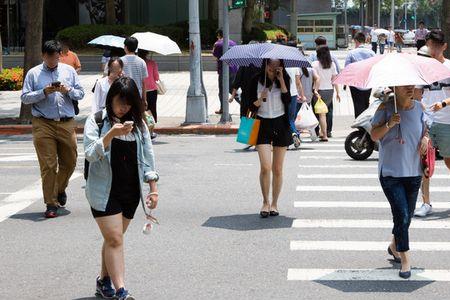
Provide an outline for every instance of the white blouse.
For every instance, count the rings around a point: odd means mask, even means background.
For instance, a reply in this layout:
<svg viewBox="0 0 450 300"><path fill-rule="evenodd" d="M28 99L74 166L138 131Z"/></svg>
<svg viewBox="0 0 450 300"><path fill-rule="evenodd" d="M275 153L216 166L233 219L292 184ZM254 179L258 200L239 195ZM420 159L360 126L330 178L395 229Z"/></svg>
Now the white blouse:
<svg viewBox="0 0 450 300"><path fill-rule="evenodd" d="M94 99L92 103L92 113L95 113L105 108L106 101L106 97L111 85L109 81L108 77L104 77L100 79L96 82L94 94Z"/></svg>
<svg viewBox="0 0 450 300"><path fill-rule="evenodd" d="M274 119L279 117L285 114L285 108L281 98L281 89L274 84L271 90L267 89L268 92L266 101L261 104L258 111L258 116L262 118L270 119ZM258 81L258 97L260 98L263 91L265 87Z"/></svg>

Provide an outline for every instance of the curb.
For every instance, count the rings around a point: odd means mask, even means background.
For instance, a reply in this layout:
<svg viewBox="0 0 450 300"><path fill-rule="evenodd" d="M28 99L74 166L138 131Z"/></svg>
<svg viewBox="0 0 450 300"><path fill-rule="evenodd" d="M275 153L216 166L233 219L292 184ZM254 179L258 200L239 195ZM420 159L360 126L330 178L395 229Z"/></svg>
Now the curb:
<svg viewBox="0 0 450 300"><path fill-rule="evenodd" d="M169 135L194 134L199 135L230 135L237 134L238 129L238 125L189 125L185 126L163 127L155 128L154 132L158 134ZM0 135L5 135L9 136L14 135L19 135L32 134L32 125L0 125ZM83 124L76 127L76 134L83 134L84 128Z"/></svg>

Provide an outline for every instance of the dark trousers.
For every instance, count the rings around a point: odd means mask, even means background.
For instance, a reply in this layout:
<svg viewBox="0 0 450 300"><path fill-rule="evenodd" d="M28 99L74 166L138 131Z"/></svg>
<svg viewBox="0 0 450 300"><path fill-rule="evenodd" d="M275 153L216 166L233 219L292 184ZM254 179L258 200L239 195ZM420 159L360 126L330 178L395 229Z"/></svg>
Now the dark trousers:
<svg viewBox="0 0 450 300"><path fill-rule="evenodd" d="M426 45L426 41L424 40L417 40L416 44L417 50L421 50L419 49Z"/></svg>
<svg viewBox="0 0 450 300"><path fill-rule="evenodd" d="M379 46L380 48L380 54L383 55L384 53L386 44L381 44L381 42Z"/></svg>
<svg viewBox="0 0 450 300"><path fill-rule="evenodd" d="M356 118L369 107L370 96L371 94L371 90L360 90L354 87L350 87L350 90L354 106L354 110L355 118Z"/></svg>
<svg viewBox="0 0 450 300"><path fill-rule="evenodd" d="M396 244L396 250L399 252L409 251L409 228L414 211L419 190L421 185L422 178L421 176L415 177L386 177L380 176L380 182L383 190L390 204L394 224L392 232L394 236Z"/></svg>
<svg viewBox="0 0 450 300"><path fill-rule="evenodd" d="M158 93L157 95L157 90L153 90L155 91L147 91L146 95L147 97L147 110L150 110L154 118L156 124L157 120L157 99Z"/></svg>
<svg viewBox="0 0 450 300"><path fill-rule="evenodd" d="M223 109L223 86L222 81L223 83L223 77L222 72L220 72L218 77L219 95L220 107L220 111L224 110ZM232 84L235 78L235 76L236 74L230 72L229 75L229 93L233 92L232 91ZM225 101L228 101L228 99L225 99Z"/></svg>
<svg viewBox="0 0 450 300"><path fill-rule="evenodd" d="M376 55L377 52L377 48L378 44L377 42L373 42L371 43L372 47L372 49Z"/></svg>

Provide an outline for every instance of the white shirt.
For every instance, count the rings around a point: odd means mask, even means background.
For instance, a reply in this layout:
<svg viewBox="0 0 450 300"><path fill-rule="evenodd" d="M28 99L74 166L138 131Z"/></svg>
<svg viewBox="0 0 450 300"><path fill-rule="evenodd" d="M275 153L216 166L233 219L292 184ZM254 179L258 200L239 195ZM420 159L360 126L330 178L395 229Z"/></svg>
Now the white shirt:
<svg viewBox="0 0 450 300"><path fill-rule="evenodd" d="M448 98L450 98L450 87L442 87L442 89L432 90L425 88L423 92L423 96L422 101L427 108L434 104L439 102L439 103ZM437 123L446 124L450 124L450 106L448 106L435 113L430 114L431 121ZM450 78L438 82L443 84L450 85ZM446 59L443 65L450 69L450 60Z"/></svg>
<svg viewBox="0 0 450 300"><path fill-rule="evenodd" d="M290 92L291 96L298 96L298 92L296 84L296 76L300 76L300 69L295 67L291 68L286 68L286 72L287 72L290 78Z"/></svg>
<svg viewBox="0 0 450 300"><path fill-rule="evenodd" d="M332 61L331 67L328 69L324 69L320 63L319 61L312 62L312 66L317 73L317 74L320 78L320 83L319 90L331 90L333 89L332 78L337 75L336 65Z"/></svg>
<svg viewBox="0 0 450 300"><path fill-rule="evenodd" d="M94 99L92 103L92 110L91 108L92 113L95 113L105 108L106 98L106 97L111 85L109 81L108 77L103 77L96 82L94 94Z"/></svg>
<svg viewBox="0 0 450 300"><path fill-rule="evenodd" d="M378 42L378 35L376 33L374 29L373 28L370 32L371 38L371 42L374 43L374 42Z"/></svg>
<svg viewBox="0 0 450 300"><path fill-rule="evenodd" d="M268 92L266 101L261 104L258 111L258 116L267 119L274 119L279 117L285 114L285 108L281 98L281 89L274 84L271 90L267 89ZM261 94L264 90L264 86L258 82L258 97L261 97Z"/></svg>
<svg viewBox="0 0 450 300"><path fill-rule="evenodd" d="M388 38L388 42L392 42L392 44L395 40L395 33L392 29L390 32L389 30Z"/></svg>

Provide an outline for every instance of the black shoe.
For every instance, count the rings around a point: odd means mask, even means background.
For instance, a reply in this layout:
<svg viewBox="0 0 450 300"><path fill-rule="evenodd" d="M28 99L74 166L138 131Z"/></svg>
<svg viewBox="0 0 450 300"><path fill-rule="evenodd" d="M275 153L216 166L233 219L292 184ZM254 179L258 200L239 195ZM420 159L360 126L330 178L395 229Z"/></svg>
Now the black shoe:
<svg viewBox="0 0 450 300"><path fill-rule="evenodd" d="M332 138L332 134L330 131L328 134L327 132L327 137L330 138Z"/></svg>
<svg viewBox="0 0 450 300"><path fill-rule="evenodd" d="M393 261L396 263L401 263L401 259L400 257L396 257L393 253L390 247L389 246L387 250L389 255L393 256Z"/></svg>
<svg viewBox="0 0 450 300"><path fill-rule="evenodd" d="M279 212L277 211L270 211L270 216L279 216Z"/></svg>
<svg viewBox="0 0 450 300"><path fill-rule="evenodd" d="M57 199L58 203L60 207L64 207L66 205L67 199L67 195L65 191L63 192L58 194Z"/></svg>
<svg viewBox="0 0 450 300"><path fill-rule="evenodd" d="M157 138L157 134L152 132L151 136L151 140L153 140Z"/></svg>
<svg viewBox="0 0 450 300"><path fill-rule="evenodd" d="M135 300L135 298L126 290L123 287L117 290L115 295L115 299L120 300Z"/></svg>
<svg viewBox="0 0 450 300"><path fill-rule="evenodd" d="M270 213L266 211L261 211L260 214L261 218L268 218Z"/></svg>
<svg viewBox="0 0 450 300"><path fill-rule="evenodd" d="M399 271L399 276L404 279L409 279L411 276L411 271L407 271L405 272Z"/></svg>
<svg viewBox="0 0 450 300"><path fill-rule="evenodd" d="M47 205L47 208L44 214L45 218L56 218L58 216L57 213L58 207L56 206Z"/></svg>

